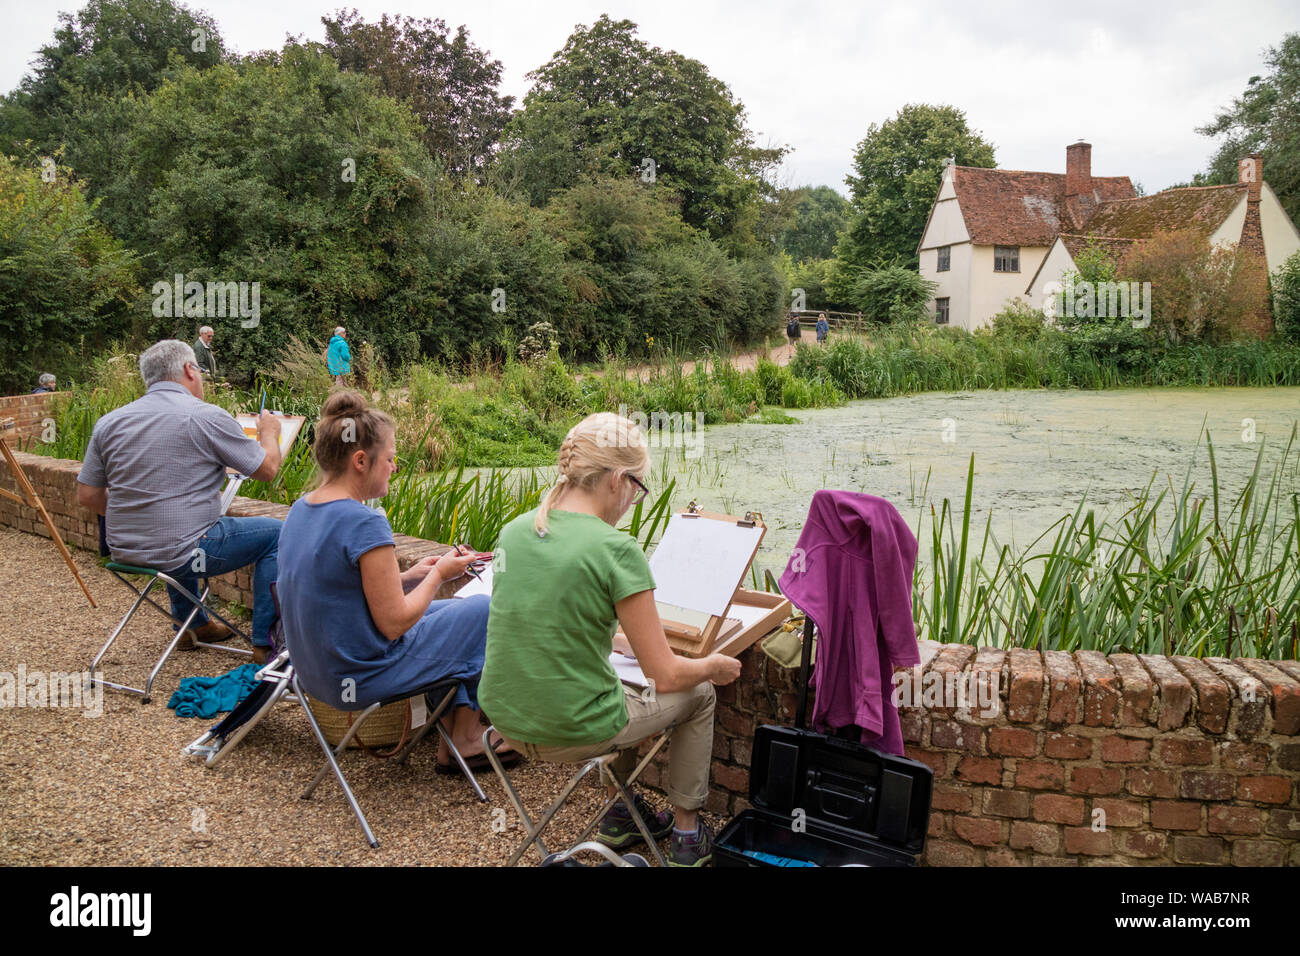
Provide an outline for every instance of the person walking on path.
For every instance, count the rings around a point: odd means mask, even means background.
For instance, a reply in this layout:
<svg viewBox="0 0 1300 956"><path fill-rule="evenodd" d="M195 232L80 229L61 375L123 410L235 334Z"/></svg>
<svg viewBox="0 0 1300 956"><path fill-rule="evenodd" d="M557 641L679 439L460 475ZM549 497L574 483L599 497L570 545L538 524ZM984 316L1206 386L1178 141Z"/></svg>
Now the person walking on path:
<svg viewBox="0 0 1300 956"><path fill-rule="evenodd" d="M351 356L350 349L346 340L346 329L341 326L335 328L333 336L330 340L327 355L327 365L329 373L334 379L335 384L340 386L344 385L344 376L351 373Z"/></svg>
<svg viewBox="0 0 1300 956"><path fill-rule="evenodd" d="M829 324L825 313L824 312L819 315L816 325L816 339L819 346L824 346L829 333Z"/></svg>
<svg viewBox="0 0 1300 956"><path fill-rule="evenodd" d="M788 339L790 350L790 356L793 357L795 350L795 346L801 337L801 325L798 317L792 312L789 317L786 328L786 334Z"/></svg>

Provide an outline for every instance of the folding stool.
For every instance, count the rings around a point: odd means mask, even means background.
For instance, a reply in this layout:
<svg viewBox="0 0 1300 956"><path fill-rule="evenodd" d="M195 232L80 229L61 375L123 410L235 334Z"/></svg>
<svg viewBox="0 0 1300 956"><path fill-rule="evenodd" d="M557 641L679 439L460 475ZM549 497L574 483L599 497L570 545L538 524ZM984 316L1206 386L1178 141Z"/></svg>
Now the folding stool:
<svg viewBox="0 0 1300 956"><path fill-rule="evenodd" d="M566 858L579 850L617 799L621 799L645 841L656 865L665 866L665 861L646 823L637 809L631 791L632 785L668 740L672 728L668 728L652 739L651 747L624 781L613 769L612 763L622 751L615 751L587 759L567 782L556 799L546 810L535 825L512 783L498 755L490 746L490 736L495 730L490 726L483 734L484 750L525 828L526 836L510 857L507 866L515 866L531 846L536 846L544 859ZM553 857L542 841L541 834L568 800L580 781L591 771L603 765L616 790L616 797L607 797L604 803L583 829L570 849Z"/></svg>
<svg viewBox="0 0 1300 956"><path fill-rule="evenodd" d="M290 679L294 692L300 700L312 730L326 757L326 761L301 796L304 800L309 799L331 768L372 849L379 845L340 767L337 759L360 730L366 720L382 706L422 695L439 702L431 711L425 723L394 757L399 764L405 763L411 751L430 730L436 727L446 744L453 759L469 782L480 802L486 802L487 797L450 736L442 725L440 719L451 706L461 686L459 679L443 679L393 697L375 702L361 711L337 746L331 748L307 702L297 677L294 673Z"/></svg>
<svg viewBox="0 0 1300 956"><path fill-rule="evenodd" d="M168 574L151 568L122 564L110 561L105 566L136 595L136 599L91 663L89 669L88 686L97 683L110 688L140 695L144 704L149 702L154 681L198 613L200 607L250 643L248 636L218 612L206 605L211 583L204 577L201 593L196 596ZM148 595L159 583L172 587L192 604L190 613L180 625L172 639L151 670L143 688L114 682L95 676L101 661L143 603L147 601L170 621L175 621L169 609L165 609ZM195 646L250 658L253 652L249 649L193 640ZM143 588L138 588L127 576L146 576L148 581Z"/></svg>

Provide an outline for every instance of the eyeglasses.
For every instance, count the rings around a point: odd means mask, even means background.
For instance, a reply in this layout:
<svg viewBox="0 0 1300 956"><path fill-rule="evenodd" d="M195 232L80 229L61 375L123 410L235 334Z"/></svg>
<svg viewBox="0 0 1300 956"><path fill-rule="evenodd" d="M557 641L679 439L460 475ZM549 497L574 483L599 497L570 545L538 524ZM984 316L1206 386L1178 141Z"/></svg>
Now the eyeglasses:
<svg viewBox="0 0 1300 956"><path fill-rule="evenodd" d="M628 473L626 477L639 489L631 504L638 504L645 500L649 493L649 489L639 480L633 475Z"/></svg>

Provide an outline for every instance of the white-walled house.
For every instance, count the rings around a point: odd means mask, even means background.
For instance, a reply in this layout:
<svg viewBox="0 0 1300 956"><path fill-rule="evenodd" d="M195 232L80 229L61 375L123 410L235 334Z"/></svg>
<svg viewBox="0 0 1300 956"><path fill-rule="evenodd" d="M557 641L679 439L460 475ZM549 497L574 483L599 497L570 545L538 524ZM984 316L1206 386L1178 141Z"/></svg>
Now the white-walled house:
<svg viewBox="0 0 1300 956"><path fill-rule="evenodd" d="M920 275L937 284L932 307L937 322L973 330L988 324L1010 299L1025 298L1027 282L1037 271L1060 234L1080 232L1099 207L1111 201L1132 198L1136 194L1129 177L1092 177L1089 144L1077 143L1067 147L1066 174L947 165L918 248Z"/></svg>
<svg viewBox="0 0 1300 956"><path fill-rule="evenodd" d="M1150 196L1106 203L1090 219L1084 233L1059 235L1024 292L1032 304L1041 307L1046 303L1052 283L1059 283L1065 273L1077 271L1074 258L1090 244L1107 246L1117 257L1135 242L1152 237L1157 231L1192 230L1204 238L1209 246L1235 248L1263 258L1270 275L1300 248L1300 234L1271 188L1264 182L1261 158L1257 155L1243 158L1238 165L1239 182L1227 185L1170 189Z"/></svg>
<svg viewBox="0 0 1300 956"><path fill-rule="evenodd" d="M1241 159L1237 184L1173 189L1138 198L1129 177L1092 177L1090 144L1081 142L1067 146L1065 174L947 166L918 248L920 275L938 285L931 305L936 322L973 330L989 324L993 316L1015 298L1041 308L1048 298L1048 286L1075 269L1074 257L1091 243L1107 246L1118 256L1130 245L1162 231L1194 229L1213 245L1233 246L1265 260L1270 274L1300 248L1300 234L1265 180L1259 155ZM1268 302L1261 289L1262 332L1266 331Z"/></svg>

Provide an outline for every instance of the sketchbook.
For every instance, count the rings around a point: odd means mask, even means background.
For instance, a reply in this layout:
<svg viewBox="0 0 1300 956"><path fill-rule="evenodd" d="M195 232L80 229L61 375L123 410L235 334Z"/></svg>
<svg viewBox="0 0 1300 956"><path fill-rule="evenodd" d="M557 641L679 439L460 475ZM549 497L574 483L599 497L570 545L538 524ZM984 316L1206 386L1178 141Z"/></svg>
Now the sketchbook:
<svg viewBox="0 0 1300 956"><path fill-rule="evenodd" d="M673 515L658 546L650 558L650 567L656 583L656 602L709 616L723 616L752 561L764 531L760 524L747 524L736 519L720 520L684 513Z"/></svg>

